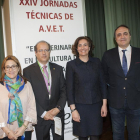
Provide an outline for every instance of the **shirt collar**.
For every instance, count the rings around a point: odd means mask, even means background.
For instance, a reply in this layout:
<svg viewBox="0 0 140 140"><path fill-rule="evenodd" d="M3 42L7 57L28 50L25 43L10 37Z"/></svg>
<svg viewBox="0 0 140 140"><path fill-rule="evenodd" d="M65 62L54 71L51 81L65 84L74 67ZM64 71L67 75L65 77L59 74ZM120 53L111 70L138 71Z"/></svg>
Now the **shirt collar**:
<svg viewBox="0 0 140 140"><path fill-rule="evenodd" d="M41 69L44 65L38 61L39 65L40 63ZM48 68L49 63L48 61L46 65L47 67Z"/></svg>
<svg viewBox="0 0 140 140"><path fill-rule="evenodd" d="M131 52L132 47L130 45L129 43L129 45L125 50L128 50L126 51ZM120 52L118 53L123 52L121 51L125 49L122 49L122 48L118 46L118 50Z"/></svg>

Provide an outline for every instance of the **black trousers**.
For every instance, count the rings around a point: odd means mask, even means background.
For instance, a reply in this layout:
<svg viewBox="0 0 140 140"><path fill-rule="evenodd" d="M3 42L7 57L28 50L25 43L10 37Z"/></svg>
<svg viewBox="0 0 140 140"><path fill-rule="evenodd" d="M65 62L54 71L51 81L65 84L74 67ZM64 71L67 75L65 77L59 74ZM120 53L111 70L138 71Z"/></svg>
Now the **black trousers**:
<svg viewBox="0 0 140 140"><path fill-rule="evenodd" d="M25 134L25 140L31 140L32 131L26 131ZM11 140L7 138L9 137L6 137L1 140ZM21 140L21 137L18 137L18 140Z"/></svg>
<svg viewBox="0 0 140 140"><path fill-rule="evenodd" d="M54 121L48 120L47 123L47 125L36 125L35 127L37 140L50 140L50 129L51 129L53 137L53 140L64 140L64 120L60 120L62 121L62 135L61 136L56 134L55 135L54 128Z"/></svg>

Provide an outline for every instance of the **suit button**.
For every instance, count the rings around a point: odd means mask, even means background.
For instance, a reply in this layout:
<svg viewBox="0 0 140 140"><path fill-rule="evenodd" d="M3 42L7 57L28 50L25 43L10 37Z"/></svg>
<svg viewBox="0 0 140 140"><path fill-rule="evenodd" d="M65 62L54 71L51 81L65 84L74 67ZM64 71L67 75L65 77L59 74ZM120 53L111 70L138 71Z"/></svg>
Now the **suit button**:
<svg viewBox="0 0 140 140"><path fill-rule="evenodd" d="M122 89L127 89L125 87Z"/></svg>
<svg viewBox="0 0 140 140"><path fill-rule="evenodd" d="M127 78L124 79L127 80Z"/></svg>

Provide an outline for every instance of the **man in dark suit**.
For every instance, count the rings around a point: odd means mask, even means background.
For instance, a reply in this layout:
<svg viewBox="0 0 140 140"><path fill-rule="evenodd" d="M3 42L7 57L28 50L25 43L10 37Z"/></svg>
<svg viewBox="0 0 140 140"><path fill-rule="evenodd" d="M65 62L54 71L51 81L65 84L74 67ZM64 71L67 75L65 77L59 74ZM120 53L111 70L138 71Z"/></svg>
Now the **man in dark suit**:
<svg viewBox="0 0 140 140"><path fill-rule="evenodd" d="M116 41L118 45L118 47L112 49L105 52L102 59L102 64L104 71L105 76L107 85L108 85L108 96L109 108L111 116L113 133L113 140L124 140L124 131L125 115L127 120L128 139L131 140L139 140L139 136L140 114L140 49L130 46L130 42L131 38L130 30L127 26L123 25L120 25L120 26L116 28L114 35Z"/></svg>
<svg viewBox="0 0 140 140"><path fill-rule="evenodd" d="M36 132L37 140L50 140L50 128L52 131L53 139L56 140L64 140L64 108L66 101L66 92L65 81L62 67L56 64L52 63L49 62L50 54L50 44L45 41L39 41L35 46L35 54L37 58L37 62L29 66L23 70L23 73L25 77L29 80L32 86L35 96L36 99L38 120L37 124L35 127ZM54 117L56 116L60 118L61 118L62 126L62 134L60 135L55 134L54 129Z"/></svg>

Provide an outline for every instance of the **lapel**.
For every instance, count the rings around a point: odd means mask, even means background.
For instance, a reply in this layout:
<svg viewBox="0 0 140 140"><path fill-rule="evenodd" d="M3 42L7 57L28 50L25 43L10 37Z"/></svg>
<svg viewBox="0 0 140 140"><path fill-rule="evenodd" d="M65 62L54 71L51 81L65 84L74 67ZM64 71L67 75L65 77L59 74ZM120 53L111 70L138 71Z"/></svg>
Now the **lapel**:
<svg viewBox="0 0 140 140"><path fill-rule="evenodd" d="M118 48L115 48L114 53L111 54L113 54L112 58L113 56L116 63L118 70L118 71L121 75L125 76L122 68L119 55ZM132 70L134 65L135 65L135 60L137 53L134 47L130 46L132 47L131 60L129 69L126 76L128 76L131 71Z"/></svg>
<svg viewBox="0 0 140 140"><path fill-rule="evenodd" d="M125 76L121 65L120 58L118 50L118 48L117 46L114 50L114 53L112 53L112 58L115 58L112 60L116 60L115 61L116 64L114 64L118 67L117 68L118 73L122 75L123 76Z"/></svg>
<svg viewBox="0 0 140 140"><path fill-rule="evenodd" d="M40 80L39 81L46 92L47 92L47 93L49 97L49 94L45 83L44 78L40 69L39 64L38 66L37 61L34 65L35 69L34 67L34 72L36 73L36 77Z"/></svg>
<svg viewBox="0 0 140 140"><path fill-rule="evenodd" d="M137 53L137 52L134 47L130 46L132 47L131 58L130 66L127 74L128 76L129 74L132 70L134 65L135 65L135 60Z"/></svg>
<svg viewBox="0 0 140 140"><path fill-rule="evenodd" d="M56 69L55 66L51 63L49 62L50 69L51 73L51 98L52 98L54 93L53 90L55 87L55 77L56 71L55 73Z"/></svg>

